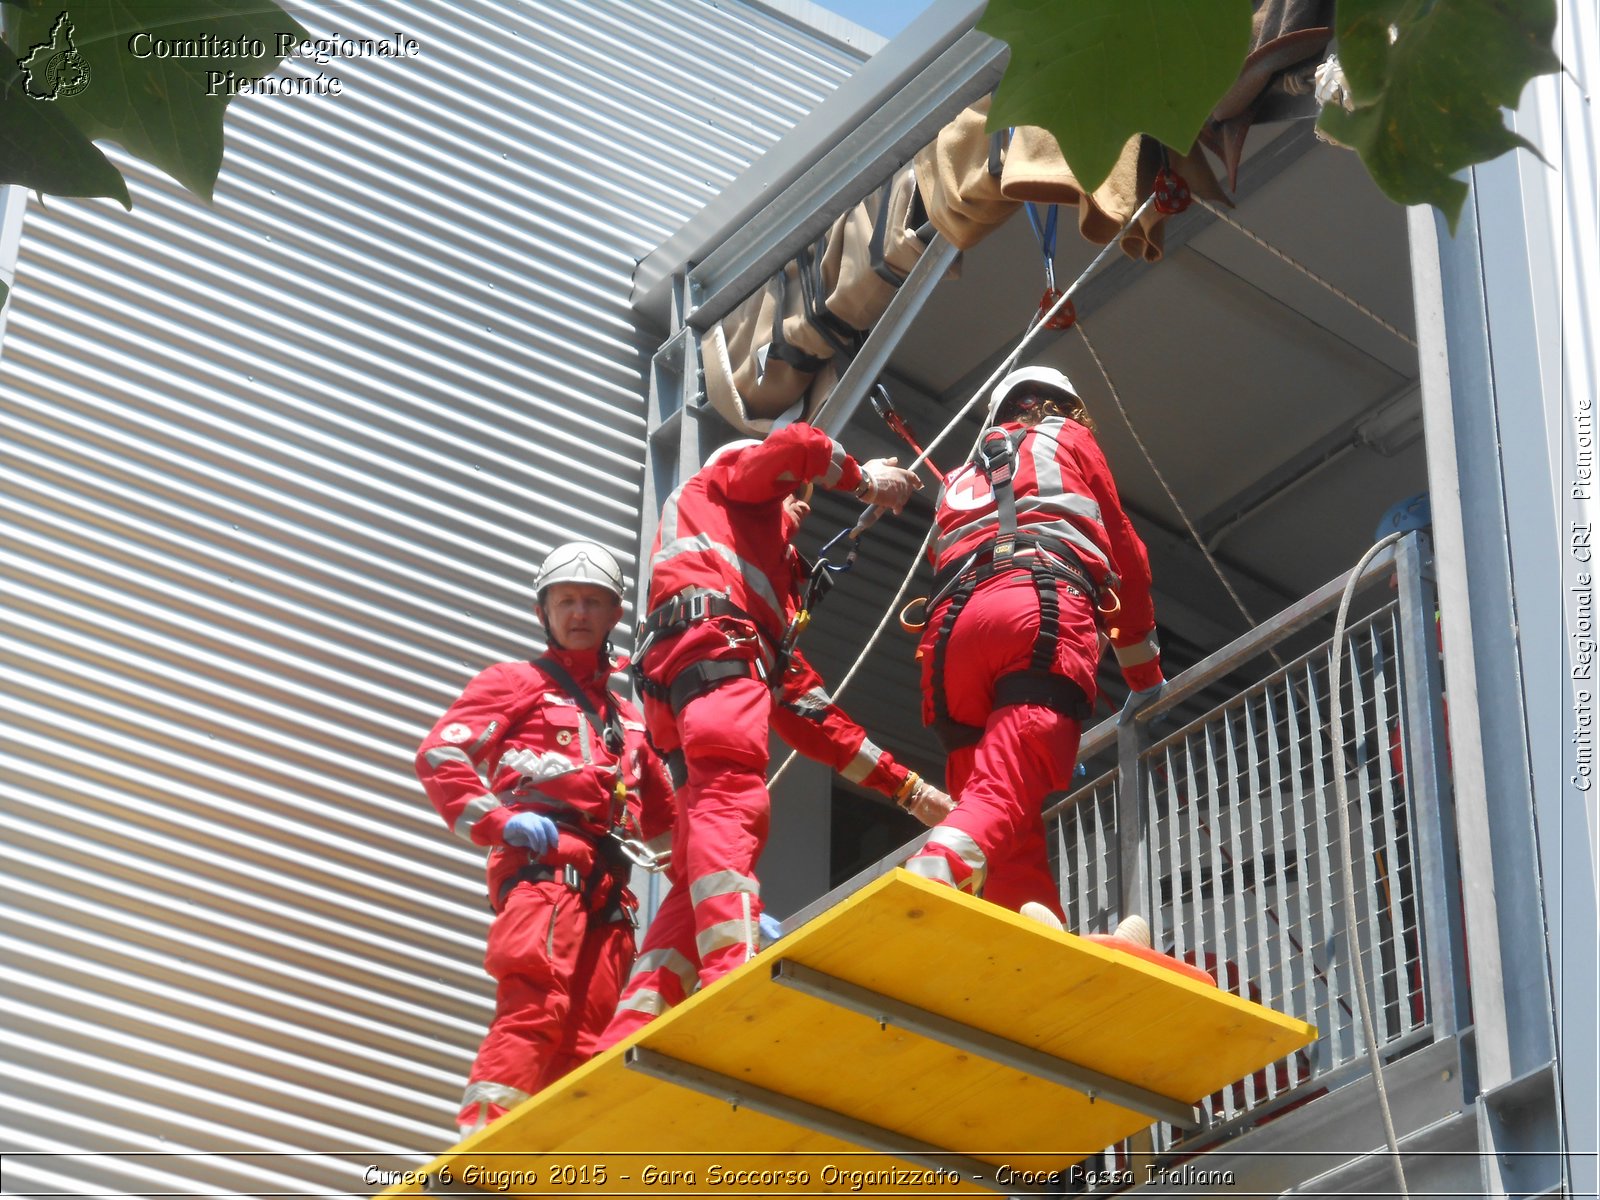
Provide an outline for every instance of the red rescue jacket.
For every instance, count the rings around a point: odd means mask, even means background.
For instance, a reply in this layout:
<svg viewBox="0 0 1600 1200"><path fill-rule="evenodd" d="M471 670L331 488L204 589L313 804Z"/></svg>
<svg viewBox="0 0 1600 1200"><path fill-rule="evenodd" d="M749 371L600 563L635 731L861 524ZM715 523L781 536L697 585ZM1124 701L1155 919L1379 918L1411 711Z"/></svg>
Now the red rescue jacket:
<svg viewBox="0 0 1600 1200"><path fill-rule="evenodd" d="M721 593L751 616L763 636L775 645L781 639L788 619L792 553L782 500L807 481L828 489L855 490L861 479L859 464L831 437L809 425L794 423L757 444L726 449L672 493L664 506L651 558L647 608L652 611L682 592L705 590Z"/></svg>
<svg viewBox="0 0 1600 1200"><path fill-rule="evenodd" d="M646 744L643 723L635 707L618 696L613 698L622 722L624 739L621 756L611 753L562 684L529 661L496 663L474 677L425 738L415 757L416 772L431 802L453 833L478 845L496 847L496 857L503 856L502 828L515 812L529 808L546 814L576 836L603 837L618 820L630 835L650 840L671 828L672 789L663 766ZM603 717L608 677L626 663L601 663L598 651L552 650L548 652L581 686ZM505 762L513 750L539 756L532 777ZM619 765L627 792L620 812L615 811L614 790ZM513 849L511 856L526 861L525 852ZM490 862L491 878L497 874L497 863Z"/></svg>

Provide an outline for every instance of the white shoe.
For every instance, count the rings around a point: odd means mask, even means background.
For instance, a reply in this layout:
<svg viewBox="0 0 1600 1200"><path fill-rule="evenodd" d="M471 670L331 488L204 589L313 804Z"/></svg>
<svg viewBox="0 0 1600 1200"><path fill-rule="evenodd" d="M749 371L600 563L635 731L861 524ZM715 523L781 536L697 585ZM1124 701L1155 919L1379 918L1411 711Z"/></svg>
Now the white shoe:
<svg viewBox="0 0 1600 1200"><path fill-rule="evenodd" d="M1153 940L1148 922L1139 914L1133 914L1124 918L1115 929L1115 936L1135 943L1147 949L1153 948Z"/></svg>
<svg viewBox="0 0 1600 1200"><path fill-rule="evenodd" d="M1021 915L1056 931L1064 931L1064 925L1048 907L1039 902L1030 901L1024 904L1019 911Z"/></svg>

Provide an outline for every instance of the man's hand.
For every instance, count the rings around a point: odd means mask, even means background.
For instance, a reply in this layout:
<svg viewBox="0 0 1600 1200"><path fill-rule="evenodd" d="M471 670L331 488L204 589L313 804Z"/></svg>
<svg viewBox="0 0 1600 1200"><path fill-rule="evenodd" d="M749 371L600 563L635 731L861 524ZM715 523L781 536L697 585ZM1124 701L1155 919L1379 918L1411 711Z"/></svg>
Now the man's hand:
<svg viewBox="0 0 1600 1200"><path fill-rule="evenodd" d="M924 781L919 781L913 791L905 808L925 826L932 827L937 825L952 811L955 806L949 795Z"/></svg>
<svg viewBox="0 0 1600 1200"><path fill-rule="evenodd" d="M858 498L869 503L885 507L897 514L902 512L912 493L922 487L922 480L911 471L898 467L898 457L871 460L861 465L862 483L857 493Z"/></svg>
<svg viewBox="0 0 1600 1200"><path fill-rule="evenodd" d="M506 845L526 848L537 858L542 858L555 848L559 839L559 831L555 822L548 817L536 812L519 812L511 817L503 827L502 840Z"/></svg>

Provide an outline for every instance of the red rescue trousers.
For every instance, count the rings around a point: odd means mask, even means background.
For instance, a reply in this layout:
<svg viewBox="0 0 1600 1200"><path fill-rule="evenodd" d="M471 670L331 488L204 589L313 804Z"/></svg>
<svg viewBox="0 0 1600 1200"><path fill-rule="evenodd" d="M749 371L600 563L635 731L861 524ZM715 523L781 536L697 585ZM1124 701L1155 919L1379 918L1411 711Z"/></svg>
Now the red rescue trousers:
<svg viewBox="0 0 1600 1200"><path fill-rule="evenodd" d="M755 677L729 679L686 704L674 720L664 704L646 703L646 717L653 739L664 754L681 747L688 780L677 792L670 889L647 931L638 960L600 1045L607 1048L684 999L697 983L708 984L751 958L758 949L758 919L762 910L754 867L764 847L769 827L770 801L765 782L772 697L766 684Z"/></svg>
<svg viewBox="0 0 1600 1200"><path fill-rule="evenodd" d="M1035 703L993 708L995 682L1004 675L1028 669L1039 633L1039 598L1031 576L1019 571L980 583L958 617L945 651L943 687L950 718L984 730L978 744L949 753L945 779L958 806L936 829L907 867L1015 910L1030 901L1041 902L1062 918L1058 882L1049 870L1042 811L1046 796L1069 788L1081 733L1080 721ZM1059 630L1051 671L1074 680L1093 699L1095 666L1099 655L1098 633L1089 600L1068 584L1057 584ZM921 643L926 720L932 718L931 694L934 647L948 600L932 612Z"/></svg>
<svg viewBox="0 0 1600 1200"><path fill-rule="evenodd" d="M564 831L558 848L543 865L552 865L556 878L538 882L519 881L505 893L489 931L484 967L497 984L495 1014L471 1070L459 1119L465 1127L514 1105L593 1057L635 956L635 931L628 917L602 907L613 890L610 876L602 876L590 896L567 885L564 867L570 863L582 889L594 870L597 850L584 840ZM492 1107L486 1114L478 1110L483 1103Z"/></svg>

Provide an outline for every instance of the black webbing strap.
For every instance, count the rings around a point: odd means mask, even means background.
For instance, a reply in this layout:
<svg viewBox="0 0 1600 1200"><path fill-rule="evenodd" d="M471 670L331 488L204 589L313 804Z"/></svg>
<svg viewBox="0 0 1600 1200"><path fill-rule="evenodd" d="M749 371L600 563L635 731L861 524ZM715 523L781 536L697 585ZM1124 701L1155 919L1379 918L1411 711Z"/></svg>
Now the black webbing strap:
<svg viewBox="0 0 1600 1200"><path fill-rule="evenodd" d="M623 724L614 697L608 687L602 689L606 698L604 717L587 694L569 672L553 658L547 655L535 660L532 664L550 675L577 705L610 754L620 759L625 743Z"/></svg>
<svg viewBox="0 0 1600 1200"><path fill-rule="evenodd" d="M837 354L852 355L860 348L861 334L846 322L833 314L826 304L826 284L821 273L826 241L825 234L812 249L803 249L796 260L801 278L803 310L806 320L824 339Z"/></svg>
<svg viewBox="0 0 1600 1200"><path fill-rule="evenodd" d="M892 287L899 288L905 279L886 262L885 247L891 200L894 185L892 180L882 187L878 194L878 203L868 250L869 265L877 276Z"/></svg>
<svg viewBox="0 0 1600 1200"><path fill-rule="evenodd" d="M935 639L931 669L932 701L934 717L932 725L942 742L946 739L944 729L958 725L950 718L945 685L945 670L947 651L951 633L960 614L975 590L975 582L971 585L959 588L952 597L946 609Z"/></svg>
<svg viewBox="0 0 1600 1200"><path fill-rule="evenodd" d="M1028 669L1034 672L1048 672L1054 664L1059 640L1059 603L1054 580L1037 553L1032 560L1032 575L1039 602L1039 626Z"/></svg>
<svg viewBox="0 0 1600 1200"><path fill-rule="evenodd" d="M801 373L814 375L830 360L809 355L788 341L782 330L789 284L786 272L780 271L774 279L775 295L774 314L770 331L768 355L788 364Z"/></svg>
<svg viewBox="0 0 1600 1200"><path fill-rule="evenodd" d="M670 684L665 686L641 676L639 680L641 690L653 698L667 703L675 717L689 703L729 679L740 677L762 677L757 665L746 660L698 661L680 671Z"/></svg>
<svg viewBox="0 0 1600 1200"><path fill-rule="evenodd" d="M680 632L701 621L728 615L757 625L753 617L722 594L711 592L700 592L688 597L675 596L646 615L640 626L639 634L641 646L662 636ZM637 659L641 661L645 654L642 648Z"/></svg>
<svg viewBox="0 0 1600 1200"><path fill-rule="evenodd" d="M1008 564L1014 549L1017 535L1017 518L1013 479L1017 444L1021 441L998 426L983 432L977 457L977 464L987 478L996 502L997 532L993 551L994 569L1002 569Z"/></svg>

